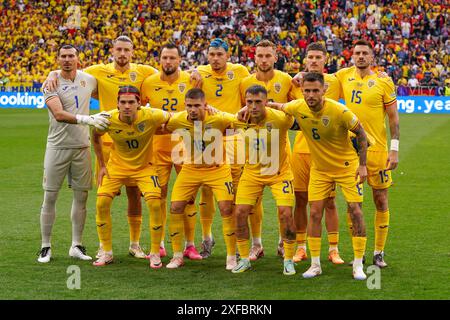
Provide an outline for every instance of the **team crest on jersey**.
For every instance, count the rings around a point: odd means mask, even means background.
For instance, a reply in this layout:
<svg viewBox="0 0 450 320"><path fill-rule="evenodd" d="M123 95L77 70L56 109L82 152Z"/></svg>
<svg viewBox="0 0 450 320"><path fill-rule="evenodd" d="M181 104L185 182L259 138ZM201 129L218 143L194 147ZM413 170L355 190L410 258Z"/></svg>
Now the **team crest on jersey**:
<svg viewBox="0 0 450 320"><path fill-rule="evenodd" d="M142 122L138 124L137 127L138 131L140 132L144 132L146 126L145 122Z"/></svg>
<svg viewBox="0 0 450 320"><path fill-rule="evenodd" d="M274 88L276 93L279 93L281 91L281 87L282 87L280 83L279 84L278 82L274 84Z"/></svg>
<svg viewBox="0 0 450 320"><path fill-rule="evenodd" d="M375 81L373 80L369 80L368 83L368 87L370 88L375 85Z"/></svg>
<svg viewBox="0 0 450 320"><path fill-rule="evenodd" d="M84 88L85 86L86 88L86 82L83 80L80 81L80 86Z"/></svg>
<svg viewBox="0 0 450 320"><path fill-rule="evenodd" d="M137 79L137 73L133 71L134 72L130 72L129 77L129 79L133 82L135 82Z"/></svg>
<svg viewBox="0 0 450 320"><path fill-rule="evenodd" d="M330 118L328 116L324 116L320 119L322 120L322 124L326 127L328 126L330 122Z"/></svg>
<svg viewBox="0 0 450 320"><path fill-rule="evenodd" d="M272 132L271 131L273 127L273 124L271 123L266 123L266 128L268 132Z"/></svg>
<svg viewBox="0 0 450 320"><path fill-rule="evenodd" d="M179 92L182 93L184 92L186 88L186 84L184 83L180 83L178 86Z"/></svg>
<svg viewBox="0 0 450 320"><path fill-rule="evenodd" d="M227 76L229 80L233 80L234 78L234 72L232 71L228 71L227 74Z"/></svg>

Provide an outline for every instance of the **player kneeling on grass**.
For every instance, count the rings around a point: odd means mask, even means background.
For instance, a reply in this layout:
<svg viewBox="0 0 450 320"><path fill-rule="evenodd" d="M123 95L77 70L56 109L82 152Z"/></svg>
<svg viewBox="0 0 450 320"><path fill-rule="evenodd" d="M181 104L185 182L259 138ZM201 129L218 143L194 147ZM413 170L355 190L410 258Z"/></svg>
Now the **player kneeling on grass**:
<svg viewBox="0 0 450 320"><path fill-rule="evenodd" d="M56 202L59 191L66 175L68 175L68 182L73 191L73 200L71 213L72 227L72 245L69 251L69 256L83 260L91 260L92 258L86 254L86 249L82 244L82 237L86 216L86 205L88 193L92 186L92 179L89 131L87 127L75 124L89 125L98 128L106 128L109 123L108 119L101 114L89 115L89 106L91 95L95 95L97 91L97 82L93 77L77 69L78 59L78 50L70 45L63 45L58 51L57 60L62 69L57 75L60 80L56 90L52 91L47 88L43 88L44 97L49 111L49 130L45 155L43 187L45 191L40 218L42 244L39 253L38 262L43 263L49 262L51 258L51 233L56 214Z"/></svg>
<svg viewBox="0 0 450 320"><path fill-rule="evenodd" d="M259 85L253 85L247 89L245 95L246 107L242 108L239 114L248 113L248 121L235 123L235 127L244 137L248 154L242 175L240 179L236 197L237 235L237 245L241 258L238 264L231 272L236 273L242 273L251 267L249 256L249 233L248 218L259 197L261 197L265 186L269 186L277 203L279 223L285 251L283 274L292 276L296 273L293 260L296 234L293 216L294 195L292 182L293 176L290 166L289 157L286 151L287 131L294 125L294 118L279 111L267 107L267 90Z"/></svg>
<svg viewBox="0 0 450 320"><path fill-rule="evenodd" d="M162 110L140 106L140 93L138 89L132 86L125 86L119 89L117 110L109 111L111 124L107 130L103 131L95 130L93 138L95 152L100 164L100 170L98 175L97 208L96 220L98 236L104 252L93 264L97 266L103 266L113 261L111 208L112 200L122 186L131 183L136 184L144 195L150 214L149 220L151 241L150 262L150 268L157 269L162 267L159 250L162 229L161 202L161 191L155 167L151 164L152 154L152 138L158 128L170 119L170 114ZM110 159L106 165L103 157L101 137L105 132L109 133L113 143Z"/></svg>

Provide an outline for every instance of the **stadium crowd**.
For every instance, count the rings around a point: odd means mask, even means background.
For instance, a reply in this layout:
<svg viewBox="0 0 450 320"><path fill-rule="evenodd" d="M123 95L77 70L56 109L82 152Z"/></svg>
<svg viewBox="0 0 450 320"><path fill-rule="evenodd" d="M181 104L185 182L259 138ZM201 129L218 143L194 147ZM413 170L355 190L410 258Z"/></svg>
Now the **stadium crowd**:
<svg viewBox="0 0 450 320"><path fill-rule="evenodd" d="M135 45L134 62L158 66L158 53L161 45L170 40L180 46L183 56L182 68L186 68L207 63L206 55L210 39L216 37L226 38L230 46L231 62L244 64L250 70L254 69L255 44L263 38L277 43L279 56L276 68L293 74L304 68L305 48L312 41L322 41L329 54L326 71L332 73L351 64L351 45L354 39L364 38L370 41L375 49L377 69L386 71L399 86L401 96L420 86L443 88L445 84L450 87L450 40L449 35L450 1L424 0L395 1L391 0L309 0L303 1L237 0L213 1L191 0L156 1L124 0L120 1L108 0L51 1L5 0L0 3L0 54L3 58L0 67L0 85L22 82L42 83L49 70L55 69L57 49L62 42L73 44L81 51L80 57L83 67L111 60L110 51L113 39L122 34L130 35Z"/></svg>

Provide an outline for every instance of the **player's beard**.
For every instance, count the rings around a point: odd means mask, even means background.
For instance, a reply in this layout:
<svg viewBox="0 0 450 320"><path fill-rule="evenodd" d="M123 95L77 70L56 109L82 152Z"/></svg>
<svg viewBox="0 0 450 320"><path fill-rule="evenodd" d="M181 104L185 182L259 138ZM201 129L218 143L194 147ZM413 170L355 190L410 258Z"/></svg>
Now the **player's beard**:
<svg viewBox="0 0 450 320"><path fill-rule="evenodd" d="M217 72L221 71L225 68L226 64L224 65L223 65L219 63L215 63L211 64L212 69Z"/></svg>
<svg viewBox="0 0 450 320"><path fill-rule="evenodd" d="M261 67L263 66L259 66L257 67L260 72L264 72L265 73L269 72L273 70L273 66Z"/></svg>
<svg viewBox="0 0 450 320"><path fill-rule="evenodd" d="M171 67L167 68L163 68L163 71L165 75L169 76L173 74L177 71L177 67Z"/></svg>
<svg viewBox="0 0 450 320"><path fill-rule="evenodd" d="M124 67L128 65L129 64L129 60L126 58L119 58L114 62L120 67Z"/></svg>
<svg viewBox="0 0 450 320"><path fill-rule="evenodd" d="M358 60L355 64L358 69L365 70L370 67L370 63L365 61L359 61L358 63Z"/></svg>

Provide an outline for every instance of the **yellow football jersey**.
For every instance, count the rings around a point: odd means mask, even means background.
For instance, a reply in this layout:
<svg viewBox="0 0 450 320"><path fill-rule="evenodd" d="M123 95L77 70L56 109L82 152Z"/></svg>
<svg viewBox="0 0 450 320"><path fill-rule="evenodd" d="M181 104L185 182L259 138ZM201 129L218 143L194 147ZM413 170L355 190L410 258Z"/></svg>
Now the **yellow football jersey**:
<svg viewBox="0 0 450 320"><path fill-rule="evenodd" d="M325 86L326 88L325 97L333 100L338 101L341 95L341 87L339 81L334 74L328 74L324 73ZM301 131L297 133L294 143L293 152L296 153L310 153L308 145ZM292 92L294 99L303 99L304 97L300 88L298 88Z"/></svg>
<svg viewBox="0 0 450 320"><path fill-rule="evenodd" d="M98 91L100 111L109 111L117 108L117 102L118 92L121 86L130 85L135 86L139 90L145 78L159 71L147 65L137 64L131 63L129 69L123 73L119 71L114 67L114 63L110 63L108 64L98 64L89 67L83 70L95 77L98 83ZM103 142L111 142L111 139L107 135L103 135Z"/></svg>
<svg viewBox="0 0 450 320"><path fill-rule="evenodd" d="M176 131L183 140L185 148L185 162L182 166L197 167L210 167L223 164L225 161L226 150L223 145L223 136L227 128L231 127L236 120L235 116L226 112L222 112L212 115L206 113L204 121L195 121L195 123L189 120L187 111L182 111L173 115L165 127L172 132ZM216 139L220 139L219 143L213 143L218 149L212 150L214 146L210 146ZM215 151L219 150L220 147L223 152L216 157ZM205 149L207 151L211 150L211 153L204 154ZM214 134L219 133L219 138ZM218 131L213 132L214 129Z"/></svg>
<svg viewBox="0 0 450 320"><path fill-rule="evenodd" d="M146 78L143 82L141 88L141 100L143 105L149 102L150 107L172 112L176 112L183 111L185 108L184 102L186 92L193 87L190 83L190 74L184 71L180 71L179 78L174 83L170 84L166 81L161 80L161 75L158 73Z"/></svg>
<svg viewBox="0 0 450 320"><path fill-rule="evenodd" d="M375 143L369 147L369 150L376 151L387 151L386 118L386 112L385 108L396 102L396 91L394 83L390 77L381 78L375 73L361 79L356 70L355 66L342 69L335 74L341 84L343 97L346 105L352 112L354 112L361 122L365 130L375 139Z"/></svg>
<svg viewBox="0 0 450 320"><path fill-rule="evenodd" d="M293 117L287 115L283 112L266 107L266 116L264 120L258 124L239 122L234 123L234 127L245 140L245 150L247 154L246 159L245 169L258 176L263 175L269 175L271 176L290 171L289 156L287 152L287 132L292 126L294 121ZM279 161L274 161L275 158Z"/></svg>
<svg viewBox="0 0 450 320"><path fill-rule="evenodd" d="M241 96L244 106L245 104L245 93L248 88L254 85L260 85L267 89L268 95L267 97L269 101L281 103L287 103L290 99L290 94L294 86L292 84L292 77L288 74L284 72L278 70L274 70L274 77L267 82L262 81L258 80L255 73L248 76L242 80L240 87Z"/></svg>
<svg viewBox="0 0 450 320"><path fill-rule="evenodd" d="M161 110L146 107L142 107L138 110L136 120L130 125L119 120L119 110L108 111L111 115L110 121L111 123L107 131L113 142L111 153L107 166L113 166L116 173L119 170L125 172L140 170L151 164L152 158L152 141L154 133L160 126L168 121L170 117L169 113Z"/></svg>
<svg viewBox="0 0 450 320"><path fill-rule="evenodd" d="M302 99L292 101L286 104L284 108L285 112L295 117L300 126L311 152L311 168L321 171L330 172L340 172L345 171L358 165L359 160L349 138L349 130L355 128L359 122L357 117L345 106L331 99L325 98L324 107L320 112L316 113L312 112L304 100Z"/></svg>
<svg viewBox="0 0 450 320"><path fill-rule="evenodd" d="M202 89L205 93L207 103L224 112L235 113L241 108L241 100L239 92L241 80L249 75L248 69L242 65L238 64L227 63L226 70L221 74L216 73L211 67L210 65L203 65L196 68L202 77L203 81Z"/></svg>

